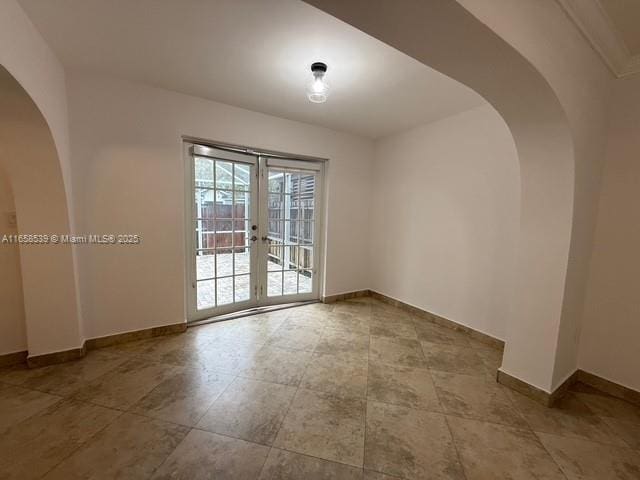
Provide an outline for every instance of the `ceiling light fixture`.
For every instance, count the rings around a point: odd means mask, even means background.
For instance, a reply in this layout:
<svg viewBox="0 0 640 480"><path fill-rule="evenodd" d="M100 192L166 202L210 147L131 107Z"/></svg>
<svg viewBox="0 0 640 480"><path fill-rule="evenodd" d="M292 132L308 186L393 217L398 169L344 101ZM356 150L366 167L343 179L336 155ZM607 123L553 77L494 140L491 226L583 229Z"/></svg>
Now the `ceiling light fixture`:
<svg viewBox="0 0 640 480"><path fill-rule="evenodd" d="M311 65L311 71L314 78L309 84L307 90L307 95L309 100L314 103L322 103L326 101L329 94L329 87L324 78L327 71L327 65L322 62L316 62Z"/></svg>

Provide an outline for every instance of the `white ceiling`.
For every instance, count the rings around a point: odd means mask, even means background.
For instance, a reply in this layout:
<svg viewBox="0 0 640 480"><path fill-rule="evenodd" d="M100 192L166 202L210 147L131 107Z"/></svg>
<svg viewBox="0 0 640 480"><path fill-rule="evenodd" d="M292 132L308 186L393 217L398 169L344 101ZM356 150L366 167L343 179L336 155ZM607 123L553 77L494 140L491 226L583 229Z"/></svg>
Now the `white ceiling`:
<svg viewBox="0 0 640 480"><path fill-rule="evenodd" d="M376 138L457 113L485 103L475 92L352 27L298 0L19 0L23 7L66 67L92 70L274 115ZM312 104L305 97L305 86L310 78L309 65L315 61L325 61L329 66L327 80L331 86L331 96L325 104Z"/></svg>

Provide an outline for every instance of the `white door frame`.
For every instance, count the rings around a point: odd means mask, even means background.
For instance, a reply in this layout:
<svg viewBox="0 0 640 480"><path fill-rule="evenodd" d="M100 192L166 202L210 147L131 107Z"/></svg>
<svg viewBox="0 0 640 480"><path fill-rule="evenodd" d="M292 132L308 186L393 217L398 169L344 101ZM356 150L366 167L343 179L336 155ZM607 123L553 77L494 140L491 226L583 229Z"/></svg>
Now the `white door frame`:
<svg viewBox="0 0 640 480"><path fill-rule="evenodd" d="M306 301L319 300L321 296L321 286L323 285L324 243L324 162L311 162L260 156L259 203L260 208L259 227L260 254L258 258L259 266L258 272L260 276L259 287L259 305L266 306ZM268 171L269 167L304 173L316 173L314 215L314 235L312 277L312 291L308 293L284 295L269 297L267 293L268 281L267 260L268 256L268 242L264 240L268 234L268 214L267 210L268 198Z"/></svg>
<svg viewBox="0 0 640 480"><path fill-rule="evenodd" d="M324 282L325 235L324 228L325 185L324 180L326 160L264 151L183 137L183 151L185 162L185 235L186 259L185 279L186 313L187 321L192 322L223 315L260 306L267 306L320 299ZM253 163L253 177L254 187L251 194L251 219L258 229L250 233L258 238L251 244L250 300L202 310L197 310L196 251L196 239L195 228L196 216L195 195L194 156L192 150L194 146L216 149L215 158L234 161L244 159L243 163ZM312 291L307 294L282 295L271 297L267 297L267 258L268 244L262 238L267 236L268 227L267 218L267 164L297 170L312 170L317 173L315 193L314 232L313 276ZM253 162L246 161L253 157Z"/></svg>

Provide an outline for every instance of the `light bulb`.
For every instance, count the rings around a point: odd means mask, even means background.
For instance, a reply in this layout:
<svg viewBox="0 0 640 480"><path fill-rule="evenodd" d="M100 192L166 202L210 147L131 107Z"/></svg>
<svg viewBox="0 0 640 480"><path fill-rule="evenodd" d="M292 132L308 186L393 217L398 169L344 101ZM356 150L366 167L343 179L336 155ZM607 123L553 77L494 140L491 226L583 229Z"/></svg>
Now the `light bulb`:
<svg viewBox="0 0 640 480"><path fill-rule="evenodd" d="M329 94L329 86L324 78L326 74L327 68L326 64L319 62L317 62L311 65L311 70L314 78L307 87L307 96L310 101L314 103L322 103L326 101Z"/></svg>

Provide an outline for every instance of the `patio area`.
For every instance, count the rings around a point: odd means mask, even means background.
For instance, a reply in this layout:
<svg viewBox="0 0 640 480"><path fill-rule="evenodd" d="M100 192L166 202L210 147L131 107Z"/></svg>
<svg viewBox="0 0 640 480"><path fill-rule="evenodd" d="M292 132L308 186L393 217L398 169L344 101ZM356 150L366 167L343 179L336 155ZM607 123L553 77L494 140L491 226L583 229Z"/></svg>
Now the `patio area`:
<svg viewBox="0 0 640 480"><path fill-rule="evenodd" d="M245 301L250 298L250 253L248 248L243 251L215 255L203 255L196 257L197 279L212 279L197 281L197 306L199 310L216 306L216 291L218 306ZM308 293L312 291L312 279L304 273L293 270L282 270L282 265L268 260L268 274L267 297L273 297L301 293Z"/></svg>

